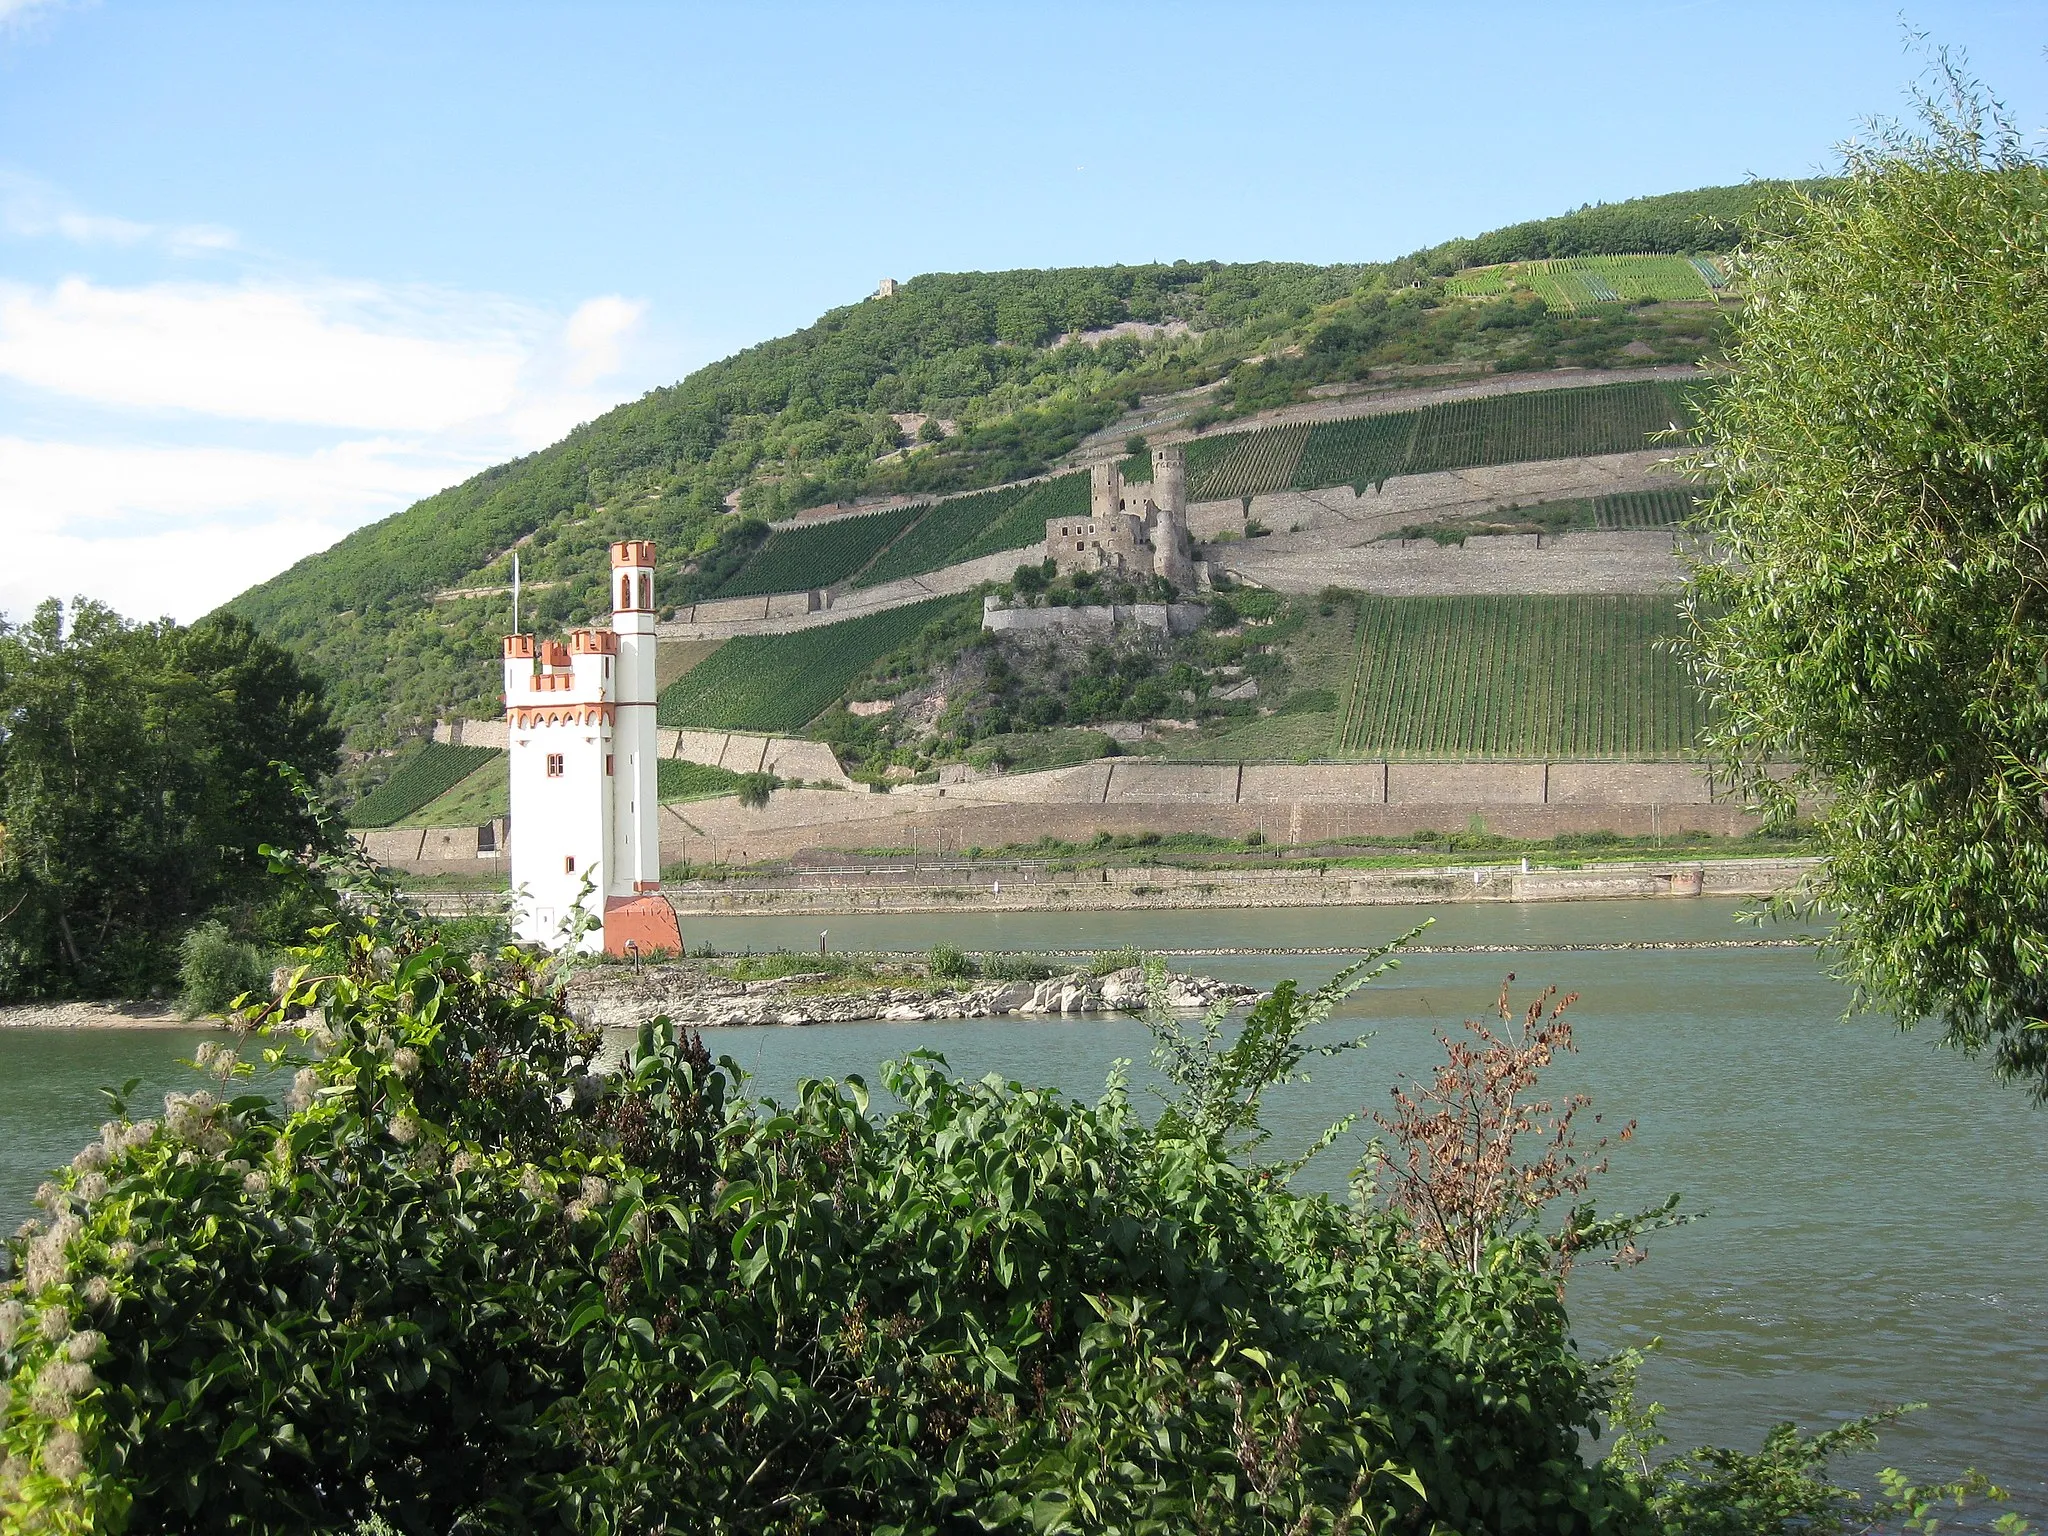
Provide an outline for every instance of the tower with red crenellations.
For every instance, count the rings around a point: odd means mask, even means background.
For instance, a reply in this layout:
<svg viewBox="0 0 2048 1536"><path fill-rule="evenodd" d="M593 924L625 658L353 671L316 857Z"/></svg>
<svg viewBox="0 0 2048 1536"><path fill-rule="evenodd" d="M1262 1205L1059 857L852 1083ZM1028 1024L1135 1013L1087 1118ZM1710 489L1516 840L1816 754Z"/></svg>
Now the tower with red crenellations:
<svg viewBox="0 0 2048 1536"><path fill-rule="evenodd" d="M640 955L682 950L673 910L659 892L658 745L655 718L654 544L631 539L611 546L612 628L574 628L564 642L514 634L504 640L504 675L510 781L515 934L528 942L624 955L630 942Z"/></svg>

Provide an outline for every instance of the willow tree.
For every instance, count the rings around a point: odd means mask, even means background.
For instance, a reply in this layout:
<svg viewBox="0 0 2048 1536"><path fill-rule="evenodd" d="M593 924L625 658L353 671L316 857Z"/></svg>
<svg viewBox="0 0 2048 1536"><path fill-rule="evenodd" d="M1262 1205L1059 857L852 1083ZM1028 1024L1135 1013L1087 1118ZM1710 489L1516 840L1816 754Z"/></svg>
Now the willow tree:
<svg viewBox="0 0 2048 1536"><path fill-rule="evenodd" d="M1947 1040L2048 1095L2048 487L2048 173L1994 104L1943 59L1944 100L1923 102L1924 129L1885 128L1846 154L1846 180L1819 194L1790 191L1767 203L1746 254L1749 295L1723 380L1704 411L1702 468L1721 486L1703 514L1718 551L1697 567L1688 600L1688 659L1715 707L1709 747L1779 814L1803 804L1816 819L1828 862L1803 895L1835 918L1835 955L1863 1004L1943 1026Z"/></svg>

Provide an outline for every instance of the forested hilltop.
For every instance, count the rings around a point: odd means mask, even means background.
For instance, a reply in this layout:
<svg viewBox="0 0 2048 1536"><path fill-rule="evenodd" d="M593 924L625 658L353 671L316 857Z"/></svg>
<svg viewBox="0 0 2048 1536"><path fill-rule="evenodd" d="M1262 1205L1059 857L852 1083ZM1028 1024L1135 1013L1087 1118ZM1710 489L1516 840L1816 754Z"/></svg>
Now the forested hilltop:
<svg viewBox="0 0 2048 1536"><path fill-rule="evenodd" d="M665 551L660 604L689 602L717 585L759 534L758 518L876 491L940 492L1001 483L1041 471L1145 396L1208 385L1211 419L1289 404L1320 384L1421 364L1466 363L1476 370L1688 360L1712 351L1718 336L1645 303L1562 310L1535 297L1490 307L1451 301L1444 279L1474 266L1580 255L1727 251L1757 199L1778 184L1758 182L1609 204L1450 242L1386 264L1204 263L921 275L890 295L835 309L804 330L748 349L581 426L553 447L484 472L342 540L227 605L297 652L326 678L351 748L374 751L418 734L449 709L490 710L503 599L435 601L437 591L503 586L518 544L536 627L577 621L602 607L602 546L617 537L654 537Z"/></svg>

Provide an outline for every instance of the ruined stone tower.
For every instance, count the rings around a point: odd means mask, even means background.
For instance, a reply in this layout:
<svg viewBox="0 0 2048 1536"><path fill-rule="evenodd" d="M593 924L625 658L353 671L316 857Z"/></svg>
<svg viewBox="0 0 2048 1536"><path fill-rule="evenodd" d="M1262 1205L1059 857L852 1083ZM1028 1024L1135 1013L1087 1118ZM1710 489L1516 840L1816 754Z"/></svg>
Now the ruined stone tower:
<svg viewBox="0 0 2048 1536"><path fill-rule="evenodd" d="M1054 518L1047 521L1046 548L1061 571L1092 570L1136 578L1158 575L1184 591L1196 585L1192 542L1186 522L1185 461L1181 446L1156 448L1152 453L1153 479L1150 485L1124 484L1117 462L1099 463L1091 468L1089 513L1086 518Z"/></svg>

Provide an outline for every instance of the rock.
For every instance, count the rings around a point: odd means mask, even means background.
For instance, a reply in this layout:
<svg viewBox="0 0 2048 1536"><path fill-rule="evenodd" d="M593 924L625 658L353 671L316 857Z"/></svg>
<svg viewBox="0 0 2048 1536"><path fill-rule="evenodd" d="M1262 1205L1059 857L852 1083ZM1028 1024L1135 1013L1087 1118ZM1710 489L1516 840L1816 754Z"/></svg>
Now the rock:
<svg viewBox="0 0 2048 1536"><path fill-rule="evenodd" d="M1097 979L1078 971L1036 982L988 982L965 988L945 986L885 986L799 997L789 995L797 984L827 979L828 973L811 973L762 982L740 983L685 963L634 967L595 967L576 973L569 982L570 1010L580 1021L606 1028L637 1028L641 1021L664 1014L683 1027L718 1027L787 1024L802 1025L882 1019L899 1022L1016 1016L1072 1016L1142 1009L1147 987L1142 968L1132 966ZM1234 1003L1258 995L1252 988L1204 977L1168 976L1163 1001L1172 1010L1203 1010L1219 1002Z"/></svg>

